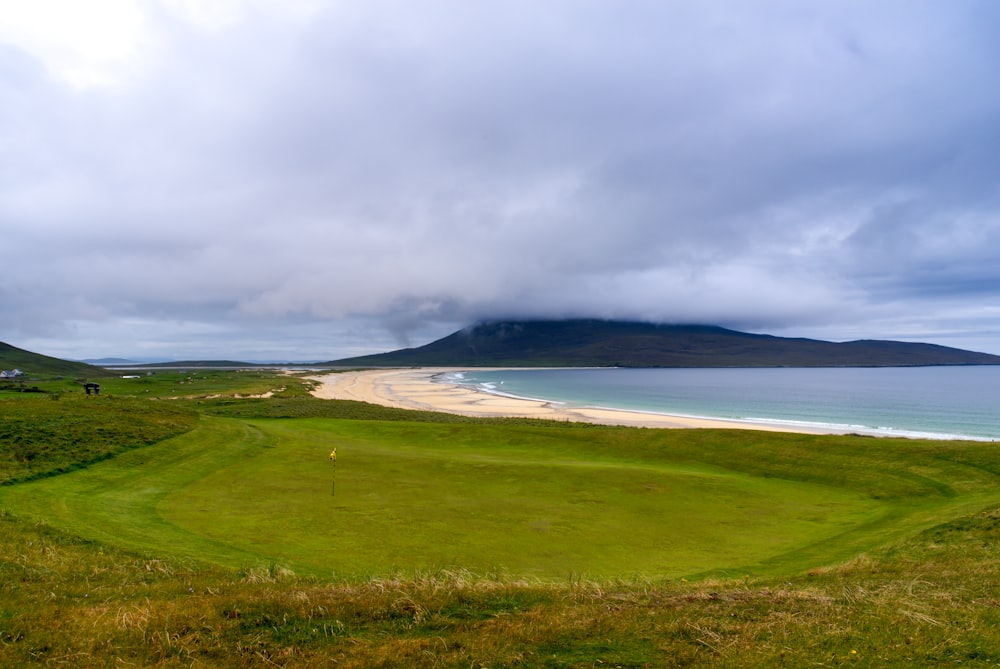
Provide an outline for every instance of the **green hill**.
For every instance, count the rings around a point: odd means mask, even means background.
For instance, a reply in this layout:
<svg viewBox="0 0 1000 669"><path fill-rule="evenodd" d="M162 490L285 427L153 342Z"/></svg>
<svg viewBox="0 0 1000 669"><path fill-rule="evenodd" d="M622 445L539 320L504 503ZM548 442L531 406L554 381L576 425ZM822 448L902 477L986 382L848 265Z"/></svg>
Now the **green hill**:
<svg viewBox="0 0 1000 669"><path fill-rule="evenodd" d="M0 369L7 370L20 369L28 377L35 375L57 375L77 377L99 377L108 376L109 372L105 369L84 363L64 360L31 352L0 342Z"/></svg>
<svg viewBox="0 0 1000 669"><path fill-rule="evenodd" d="M714 326L696 325L676 325L596 320L558 320L554 321L510 321L481 323L420 347L334 361L328 364L359 366L491 366L762 367L897 366L1000 364L1000 356L923 343L865 340L837 343L818 340L745 333Z"/></svg>

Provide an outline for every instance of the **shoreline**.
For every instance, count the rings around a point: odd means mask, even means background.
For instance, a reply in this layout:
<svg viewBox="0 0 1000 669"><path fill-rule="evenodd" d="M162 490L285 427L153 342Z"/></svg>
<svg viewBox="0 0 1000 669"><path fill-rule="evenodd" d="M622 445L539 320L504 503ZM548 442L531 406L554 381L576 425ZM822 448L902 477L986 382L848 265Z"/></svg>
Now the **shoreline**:
<svg viewBox="0 0 1000 669"><path fill-rule="evenodd" d="M473 417L516 417L634 427L683 429L700 428L744 429L813 434L846 434L845 430L733 420L694 417L615 409L584 407L567 407L557 402L513 397L489 393L471 387L434 380L438 375L448 372L469 371L473 368L428 367L422 368L346 371L307 376L320 384L311 393L321 399L355 400L396 408L442 412ZM481 371L495 368L477 368Z"/></svg>

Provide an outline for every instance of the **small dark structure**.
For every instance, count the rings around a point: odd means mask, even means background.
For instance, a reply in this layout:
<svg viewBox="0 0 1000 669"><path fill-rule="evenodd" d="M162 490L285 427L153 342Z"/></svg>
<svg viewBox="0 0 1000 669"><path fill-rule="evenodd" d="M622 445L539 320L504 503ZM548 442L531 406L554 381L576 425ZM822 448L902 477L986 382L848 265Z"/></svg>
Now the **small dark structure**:
<svg viewBox="0 0 1000 669"><path fill-rule="evenodd" d="M100 385L96 383L84 383L84 389L87 395L100 395Z"/></svg>

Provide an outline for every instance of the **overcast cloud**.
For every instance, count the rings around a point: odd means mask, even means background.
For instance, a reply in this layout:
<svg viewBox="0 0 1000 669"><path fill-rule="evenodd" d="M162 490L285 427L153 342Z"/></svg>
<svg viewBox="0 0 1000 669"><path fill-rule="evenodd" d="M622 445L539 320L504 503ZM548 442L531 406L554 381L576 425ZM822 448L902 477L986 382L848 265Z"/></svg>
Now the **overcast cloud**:
<svg viewBox="0 0 1000 669"><path fill-rule="evenodd" d="M785 0L322 1L257 0L0 0L0 341L60 357L207 358L324 360L424 343L479 319L578 316L707 323L789 336L921 340L1000 354L1000 5L990 0L815 1Z"/></svg>

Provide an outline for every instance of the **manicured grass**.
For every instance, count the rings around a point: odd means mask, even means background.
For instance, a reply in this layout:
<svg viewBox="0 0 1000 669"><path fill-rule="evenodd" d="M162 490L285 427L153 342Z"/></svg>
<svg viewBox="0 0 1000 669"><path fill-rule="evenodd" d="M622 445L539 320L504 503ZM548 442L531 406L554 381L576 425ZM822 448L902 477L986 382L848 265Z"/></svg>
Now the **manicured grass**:
<svg viewBox="0 0 1000 669"><path fill-rule="evenodd" d="M989 446L751 433L746 431L670 431L559 425L422 423L325 419L203 419L199 429L69 475L0 491L0 503L88 538L144 550L162 550L229 566L279 564L303 574L353 579L450 568L555 581L573 578L688 578L714 573L776 573L823 566L1000 500L999 482L990 459L974 455ZM338 447L337 472L326 456Z"/></svg>
<svg viewBox="0 0 1000 669"><path fill-rule="evenodd" d="M837 533L882 511L879 506L854 494L790 482L769 481L712 468L594 459L586 446L603 432L589 430L581 451L578 434L548 429L398 424L316 421L254 422L274 447L214 473L179 492L160 511L172 522L214 539L256 549L298 571L351 576L444 568L534 576L552 580L579 573L591 577L684 575L710 568L732 566ZM325 456L338 446L336 497L332 493L332 468ZM200 511L215 500L211 526Z"/></svg>

